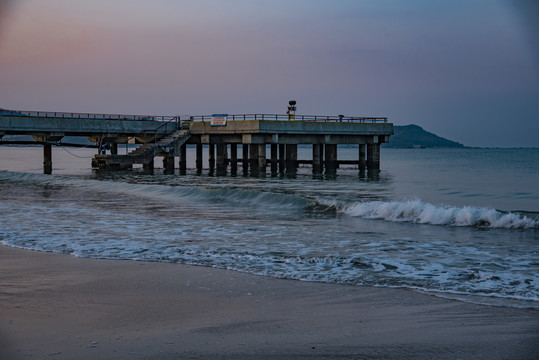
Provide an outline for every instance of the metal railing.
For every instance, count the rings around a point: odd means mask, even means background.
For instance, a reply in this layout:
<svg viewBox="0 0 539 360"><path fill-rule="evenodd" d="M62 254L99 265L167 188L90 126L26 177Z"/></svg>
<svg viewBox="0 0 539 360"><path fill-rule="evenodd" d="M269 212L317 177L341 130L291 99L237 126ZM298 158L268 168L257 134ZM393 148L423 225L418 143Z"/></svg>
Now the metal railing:
<svg viewBox="0 0 539 360"><path fill-rule="evenodd" d="M355 117L339 115L336 116L332 115L298 115L292 116L280 114L232 114L227 117L228 120L236 121L256 120L281 121L300 121L323 122L342 122L365 123L387 123L387 117ZM191 116L192 121L211 121L213 117L212 115L202 115L198 116Z"/></svg>
<svg viewBox="0 0 539 360"><path fill-rule="evenodd" d="M171 115L158 116L150 115L133 115L111 114L81 113L57 112L27 111L13 111L0 109L0 116L29 117L73 119L119 120L156 121L170 122L180 118L182 123L190 121L185 119L185 116ZM387 123L387 117L361 117L338 115L296 115L292 116L281 114L233 114L228 116L228 120L236 121L241 120L296 121L329 122L377 123ZM213 115L199 115L188 117L192 121L211 121Z"/></svg>
<svg viewBox="0 0 539 360"><path fill-rule="evenodd" d="M54 112L32 111L13 111L0 109L0 116L25 117L53 118L72 119L85 119L108 120L125 120L148 121L164 121L169 122L177 118L177 116L164 116L142 115L107 114L87 113Z"/></svg>

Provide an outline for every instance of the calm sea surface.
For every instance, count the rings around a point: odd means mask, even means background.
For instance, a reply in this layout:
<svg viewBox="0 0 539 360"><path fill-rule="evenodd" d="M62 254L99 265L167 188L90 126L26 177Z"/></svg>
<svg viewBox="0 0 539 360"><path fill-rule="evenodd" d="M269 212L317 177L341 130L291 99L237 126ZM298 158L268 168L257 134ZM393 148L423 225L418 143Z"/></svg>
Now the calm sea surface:
<svg viewBox="0 0 539 360"><path fill-rule="evenodd" d="M97 172L89 169L94 150L53 148L53 175L42 175L42 149L38 147L4 147L0 149L0 242L11 246L72 254L83 257L184 263L236 270L272 277L346 284L409 288L436 295L484 304L539 308L539 149L382 149L382 171L378 174L362 172L352 166L341 166L336 176L312 176L310 167L301 167L295 176L280 175L261 177L242 176L241 165L238 176L210 176L207 170L198 176L194 169L194 149L189 150L187 175L166 175L157 167L152 175L143 171ZM339 147L339 159L357 159L357 147ZM310 148L300 149L299 158L310 159Z"/></svg>

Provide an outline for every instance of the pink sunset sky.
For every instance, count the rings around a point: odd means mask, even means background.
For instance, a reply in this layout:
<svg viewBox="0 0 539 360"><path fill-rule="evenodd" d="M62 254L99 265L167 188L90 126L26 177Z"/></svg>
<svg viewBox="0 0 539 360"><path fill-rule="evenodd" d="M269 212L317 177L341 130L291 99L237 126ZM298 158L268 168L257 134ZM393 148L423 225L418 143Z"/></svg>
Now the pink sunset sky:
<svg viewBox="0 0 539 360"><path fill-rule="evenodd" d="M289 99L297 100L299 114L386 116L396 125L417 124L437 134L470 146L539 146L539 2L531 0L422 0L418 1L374 0L107 0L78 1L68 0L0 0L0 109L166 115L178 114L245 113L284 113Z"/></svg>

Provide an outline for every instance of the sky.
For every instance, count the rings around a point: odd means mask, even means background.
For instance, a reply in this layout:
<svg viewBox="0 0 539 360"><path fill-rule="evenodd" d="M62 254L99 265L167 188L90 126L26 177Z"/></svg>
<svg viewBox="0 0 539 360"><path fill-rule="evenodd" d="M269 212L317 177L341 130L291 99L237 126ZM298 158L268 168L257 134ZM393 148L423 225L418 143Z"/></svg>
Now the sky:
<svg viewBox="0 0 539 360"><path fill-rule="evenodd" d="M396 125L416 124L431 132L469 146L502 147L539 147L539 1L531 0L221 0L100 0L84 1L62 0L0 0L0 108L16 110L166 115L189 115L259 113L284 114L289 100L297 100L298 114L320 115L385 116Z"/></svg>

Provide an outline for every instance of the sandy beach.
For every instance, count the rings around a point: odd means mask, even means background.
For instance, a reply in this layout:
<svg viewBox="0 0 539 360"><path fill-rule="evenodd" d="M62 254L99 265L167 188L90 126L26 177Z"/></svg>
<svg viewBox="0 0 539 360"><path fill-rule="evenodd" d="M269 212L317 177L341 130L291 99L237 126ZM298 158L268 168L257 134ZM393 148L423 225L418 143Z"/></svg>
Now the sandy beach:
<svg viewBox="0 0 539 360"><path fill-rule="evenodd" d="M312 359L536 359L539 353L539 313L534 310L483 306L442 299L407 290L348 286L274 279L224 270L175 264L77 258L73 256L17 249L0 245L0 359Z"/></svg>

